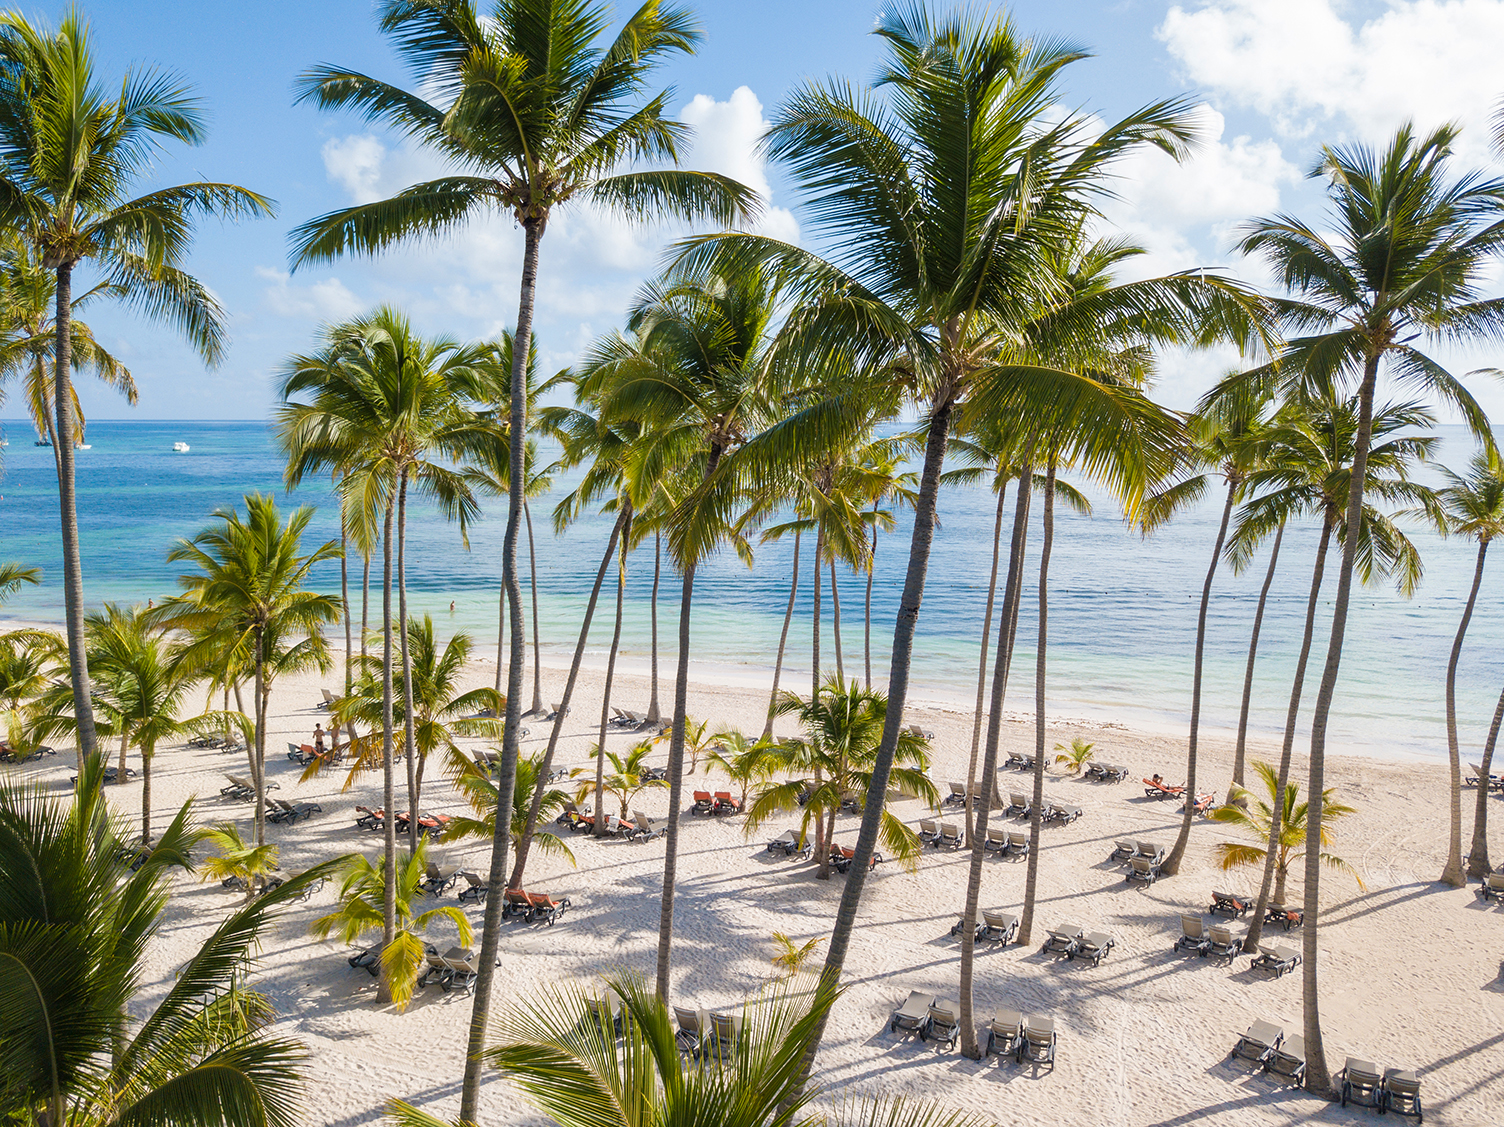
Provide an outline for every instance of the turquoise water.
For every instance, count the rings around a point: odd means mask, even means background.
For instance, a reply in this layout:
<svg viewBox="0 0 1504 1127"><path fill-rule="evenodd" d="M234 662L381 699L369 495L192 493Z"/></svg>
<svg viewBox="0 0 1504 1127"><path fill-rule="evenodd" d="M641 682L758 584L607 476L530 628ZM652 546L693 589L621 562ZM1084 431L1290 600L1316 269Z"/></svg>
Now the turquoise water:
<svg viewBox="0 0 1504 1127"><path fill-rule="evenodd" d="M1124 526L1109 502L1100 500L1094 518L1058 513L1051 579L1050 712L1157 726L1182 726L1188 713L1197 602L1219 513L1213 503L1195 510L1146 541ZM161 599L174 591L177 569L164 559L171 543L204 527L215 507L233 505L250 489L281 491L282 463L262 423L102 421L89 425L90 450L78 452L79 519L88 601ZM1388 589L1360 591L1354 603L1333 720L1333 742L1347 749L1444 755L1443 680L1447 656L1473 568L1475 546L1416 529L1427 573L1419 594L1407 601ZM944 494L913 666L915 692L965 701L974 697L977 639L990 559L994 497L982 488ZM700 569L692 634L695 660L759 675L772 666L786 600L792 543L762 546L750 572L734 555L719 556ZM409 590L413 609L434 614L441 630L468 630L494 650L504 502L491 500L466 549L456 527L418 505L409 528ZM57 622L62 618L56 491L51 450L33 447L29 426L10 420L0 485L0 558L43 567L43 585L23 590L4 609L9 617ZM609 530L609 519L590 516L557 537L552 533L550 498L533 505L543 646L561 660L572 649L584 603ZM1316 530L1305 526L1288 532L1264 627L1253 720L1261 731L1281 726L1305 600ZM1262 557L1241 577L1220 571L1210 612L1203 714L1209 726L1235 725L1249 628L1265 561ZM1504 676L1504 560L1486 578L1458 677L1464 751L1480 745ZM909 524L902 514L899 529L879 545L873 601L874 675L885 679L889 640L908 548ZM624 649L635 660L648 655L651 541L630 560ZM1032 709L1034 578L1029 577L1008 709ZM842 575L843 638L848 675L861 673L863 579ZM807 684L810 649L807 550L785 684ZM285 501L317 507L311 535L337 539L337 517L328 490L315 482ZM679 584L666 567L661 598L662 668L671 669ZM1471 449L1461 428L1443 428L1442 462L1462 466ZM596 653L609 643L609 622L602 619L591 641ZM317 578L337 592L338 567L331 564ZM825 665L833 664L827 584ZM175 440L190 443L188 454L172 453ZM1312 664L1319 671L1324 622Z"/></svg>

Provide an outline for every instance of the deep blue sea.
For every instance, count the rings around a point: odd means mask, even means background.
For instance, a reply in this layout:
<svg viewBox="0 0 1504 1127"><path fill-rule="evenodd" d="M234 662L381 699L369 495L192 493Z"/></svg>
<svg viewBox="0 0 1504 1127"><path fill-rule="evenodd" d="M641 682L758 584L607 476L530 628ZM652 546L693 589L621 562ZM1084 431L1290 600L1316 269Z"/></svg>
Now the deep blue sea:
<svg viewBox="0 0 1504 1127"><path fill-rule="evenodd" d="M1128 528L1111 502L1100 499L1093 517L1058 512L1051 581L1048 711L1174 730L1188 717L1197 603L1219 512L1210 502L1145 540ZM214 508L235 505L248 490L282 491L282 463L264 423L96 421L87 428L91 449L76 452L85 594L90 602L157 600L175 591L177 568L164 559L170 545L206 526ZM1361 590L1354 600L1333 721L1333 744L1356 751L1444 756L1443 691L1445 664L1472 572L1476 546L1415 528L1427 571L1421 590L1408 601L1387 588ZM994 496L981 487L944 493L913 665L915 692L967 701L974 697L978 633L991 557ZM729 552L701 568L693 617L692 656L721 676L761 675L772 666L786 600L792 541L758 547L752 570ZM432 612L441 631L466 630L494 651L504 501L491 501L465 546L456 527L418 505L409 525L409 592L414 612ZM0 559L43 567L44 584L18 592L2 612L10 618L61 622L62 602L56 489L51 450L33 447L30 426L12 419L0 469ZM609 530L609 518L590 516L555 537L547 498L533 503L543 646L559 662L572 650L586 596ZM1315 528L1288 530L1266 618L1254 699L1254 725L1277 732L1284 715L1314 550ZM1221 568L1209 619L1204 724L1227 728L1236 724L1249 629L1265 562L1262 556L1241 577ZM1480 745L1504 678L1504 563L1491 563L1461 662L1458 699L1465 755ZM908 549L909 521L900 513L898 529L879 542L874 595L874 675L885 679L890 637ZM624 648L635 666L648 655L651 540L630 561ZM1007 709L1032 709L1036 535ZM845 573L841 584L846 672L861 673L863 578ZM810 648L808 544L785 685L807 684ZM338 538L337 514L327 489L308 484L283 501L317 507L311 536ZM671 670L679 584L665 567L660 616L663 670ZM1442 462L1461 468L1472 451L1462 428L1443 428ZM609 588L590 645L598 653L609 643ZM1320 625L1307 703L1322 659L1327 624ZM338 591L337 564L318 576L330 592ZM827 583L825 663L833 665ZM1336 585L1333 553L1324 610ZM191 445L186 455L172 452L177 440Z"/></svg>

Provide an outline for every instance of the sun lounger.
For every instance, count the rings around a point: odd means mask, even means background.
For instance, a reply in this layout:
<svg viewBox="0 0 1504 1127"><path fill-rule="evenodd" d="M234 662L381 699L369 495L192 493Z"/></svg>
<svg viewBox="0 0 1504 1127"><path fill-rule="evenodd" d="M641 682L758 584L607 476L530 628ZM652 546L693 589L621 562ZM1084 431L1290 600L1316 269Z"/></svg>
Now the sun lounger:
<svg viewBox="0 0 1504 1127"><path fill-rule="evenodd" d="M355 810L358 816L355 823L357 828L368 829L375 829L384 828L384 811L371 809L363 806L356 806Z"/></svg>
<svg viewBox="0 0 1504 1127"><path fill-rule="evenodd" d="M1053 1018L1037 1015L1029 1015L1024 1022L1024 1035L1019 1045L1016 1058L1020 1064L1026 1061L1033 1063L1054 1065L1058 1035L1054 1028Z"/></svg>
<svg viewBox="0 0 1504 1127"><path fill-rule="evenodd" d="M964 784L956 781L949 781L947 785L949 792L943 800L943 805L965 805L967 791Z"/></svg>
<svg viewBox="0 0 1504 1127"><path fill-rule="evenodd" d="M1021 831L1009 831L1007 835L1008 839L1008 852L1010 856L1022 857L1027 855L1030 849L1030 839L1029 834Z"/></svg>
<svg viewBox="0 0 1504 1127"><path fill-rule="evenodd" d="M1145 786L1145 796L1154 799L1181 798L1184 794L1184 787L1168 785L1146 778L1142 780Z"/></svg>
<svg viewBox="0 0 1504 1127"><path fill-rule="evenodd" d="M1265 1071L1289 1079L1294 1086L1303 1086L1306 1069L1306 1059L1303 1036L1292 1035L1283 1039L1271 1052L1264 1063Z"/></svg>
<svg viewBox="0 0 1504 1127"><path fill-rule="evenodd" d="M1017 1011L1006 1009L997 1011L989 1026L986 1054L1015 1055L1023 1038L1024 1015Z"/></svg>
<svg viewBox="0 0 1504 1127"><path fill-rule="evenodd" d="M639 811L633 811L633 825L637 828L633 839L641 843L666 834L666 828Z"/></svg>
<svg viewBox="0 0 1504 1127"><path fill-rule="evenodd" d="M1383 1079L1377 1066L1371 1062L1348 1057L1340 1076L1341 1106L1346 1107L1350 1103L1361 1107L1381 1108L1383 1100Z"/></svg>
<svg viewBox="0 0 1504 1127"><path fill-rule="evenodd" d="M1477 894L1486 902L1494 900L1504 900L1504 873L1495 872L1486 874Z"/></svg>
<svg viewBox="0 0 1504 1127"><path fill-rule="evenodd" d="M716 815L741 813L741 804L739 800L733 797L729 791L714 792L714 804L711 812Z"/></svg>
<svg viewBox="0 0 1504 1127"><path fill-rule="evenodd" d="M1084 778L1101 781L1105 779L1105 765L1095 762L1091 762L1086 765L1084 772Z"/></svg>
<svg viewBox="0 0 1504 1127"><path fill-rule="evenodd" d="M1303 924L1303 909L1291 909L1282 904L1270 904L1266 910L1265 925L1269 926L1277 923L1286 931Z"/></svg>
<svg viewBox="0 0 1504 1127"><path fill-rule="evenodd" d="M1301 962L1301 954L1298 949L1284 945L1267 945L1259 944L1260 954L1252 960L1252 967L1272 971L1276 979L1294 968Z"/></svg>
<svg viewBox="0 0 1504 1127"><path fill-rule="evenodd" d="M934 844L938 841L940 834L939 825L937 821L930 819L921 819L920 826L917 836L922 845Z"/></svg>
<svg viewBox="0 0 1504 1127"><path fill-rule="evenodd" d="M709 791L693 791L693 804L690 811L692 815L712 813L714 806L714 799Z"/></svg>
<svg viewBox="0 0 1504 1127"><path fill-rule="evenodd" d="M1280 1046L1284 1036L1282 1027L1271 1022L1256 1019L1235 1045L1229 1057L1248 1060L1264 1066L1274 1051Z"/></svg>
<svg viewBox="0 0 1504 1127"><path fill-rule="evenodd" d="M1210 940L1205 931L1202 919L1199 915L1184 915L1180 916L1182 933L1174 943L1173 952L1183 951L1192 952L1204 957L1209 949Z"/></svg>
<svg viewBox="0 0 1504 1127"><path fill-rule="evenodd" d="M1165 855L1164 848L1156 843L1141 840L1136 842L1136 849L1135 856L1149 860L1157 866L1163 861Z"/></svg>
<svg viewBox="0 0 1504 1127"><path fill-rule="evenodd" d="M1022 758L1022 770L1033 770L1036 766L1038 761L1035 755L1031 754L1025 754Z"/></svg>
<svg viewBox="0 0 1504 1127"><path fill-rule="evenodd" d="M1003 812L1007 815L1021 817L1027 816L1031 813L1032 807L1030 799L1025 795L1018 792L1010 792L1009 796L1010 802Z"/></svg>
<svg viewBox="0 0 1504 1127"><path fill-rule="evenodd" d="M248 800L254 798L256 793L255 787L247 781L237 776L227 775L223 776L229 780L229 785L221 788L219 793L223 796L241 800Z"/></svg>
<svg viewBox="0 0 1504 1127"><path fill-rule="evenodd" d="M326 688L321 688L322 700L316 707L322 710L329 710L337 700L332 693Z"/></svg>
<svg viewBox="0 0 1504 1127"><path fill-rule="evenodd" d="M419 887L426 895L437 898L457 881L458 867L453 865L442 866L431 861L426 864L426 876Z"/></svg>
<svg viewBox="0 0 1504 1127"><path fill-rule="evenodd" d="M465 881L466 887L460 890L456 897L462 902L473 901L482 903L486 900L489 889L488 882L477 873L466 870L460 870L457 874L458 878Z"/></svg>
<svg viewBox="0 0 1504 1127"><path fill-rule="evenodd" d="M937 1000L933 995L917 991L911 991L908 997L901 1007L894 1012L890 1020L890 1032L901 1030L912 1032L919 1032L927 1020L930 1006Z"/></svg>
<svg viewBox="0 0 1504 1127"><path fill-rule="evenodd" d="M1089 959L1093 966L1097 966L1115 945L1115 938L1104 932L1096 931L1088 933L1082 937L1076 950L1070 957L1074 959Z"/></svg>
<svg viewBox="0 0 1504 1127"><path fill-rule="evenodd" d="M1118 783L1125 781L1129 776L1129 771L1126 767L1119 765L1103 765L1104 773L1107 781Z"/></svg>
<svg viewBox="0 0 1504 1127"><path fill-rule="evenodd" d="M556 919L562 918L571 903L569 898L554 899L546 893L525 893L530 904L532 913L531 920L545 919L548 925L552 926Z"/></svg>
<svg viewBox="0 0 1504 1127"><path fill-rule="evenodd" d="M953 938L961 934L966 924L966 919L964 915L951 927L949 934ZM982 924L977 924L974 930L974 935L979 943L981 935L982 929Z"/></svg>
<svg viewBox="0 0 1504 1127"><path fill-rule="evenodd" d="M929 1006L926 1019L920 1030L920 1039L940 1042L948 1049L954 1046L959 1033L958 1006L953 1002L936 1000Z"/></svg>
<svg viewBox="0 0 1504 1127"><path fill-rule="evenodd" d="M1126 861L1137 853L1137 844L1133 840L1115 840L1114 847L1108 858L1109 861Z"/></svg>
<svg viewBox="0 0 1504 1127"><path fill-rule="evenodd" d="M925 730L918 724L908 726L907 731L910 734L925 740L933 740L935 736L933 731Z"/></svg>
<svg viewBox="0 0 1504 1127"><path fill-rule="evenodd" d="M439 984L444 993L455 987L463 988L469 994L473 989L473 985L478 975L478 955L471 948L452 947L440 957L446 972L439 980Z"/></svg>
<svg viewBox="0 0 1504 1127"><path fill-rule="evenodd" d="M964 841L964 834L962 828L952 823L942 822L940 826L940 836L936 842L937 846L948 848L952 850L959 849Z"/></svg>
<svg viewBox="0 0 1504 1127"><path fill-rule="evenodd" d="M1476 786L1485 781L1488 787L1497 788L1502 784L1500 775L1492 773L1485 774L1481 766L1475 763L1468 763L1469 771L1465 779L1466 784L1470 786Z"/></svg>
<svg viewBox="0 0 1504 1127"><path fill-rule="evenodd" d="M801 836L799 831L791 829L768 842L767 849L771 852L781 852L787 857L811 857L813 850L813 843L806 839L801 845Z"/></svg>
<svg viewBox="0 0 1504 1127"><path fill-rule="evenodd" d="M379 974L379 959L382 944L378 943L368 948L360 950L348 957L347 962L352 969L366 969L373 978Z"/></svg>
<svg viewBox="0 0 1504 1127"><path fill-rule="evenodd" d="M1211 811L1216 805L1216 796L1212 793L1204 793L1196 796L1193 805L1194 814L1205 817L1209 815Z"/></svg>
<svg viewBox="0 0 1504 1127"><path fill-rule="evenodd" d="M1045 821L1068 824L1081 816L1083 812L1082 807L1059 802L1051 802L1045 816Z"/></svg>
<svg viewBox="0 0 1504 1127"><path fill-rule="evenodd" d="M741 1038L742 1028L742 1018L740 1014L713 1012L710 1015L710 1037L703 1045L702 1052L718 1061L730 1061L733 1057Z"/></svg>
<svg viewBox="0 0 1504 1127"><path fill-rule="evenodd" d="M520 889L507 888L504 892L502 912L503 918L510 916L519 916L528 921L532 919L533 907L527 893Z"/></svg>
<svg viewBox="0 0 1504 1127"><path fill-rule="evenodd" d="M1151 886L1160 874L1160 867L1158 862L1138 855L1130 859L1130 869L1125 877L1127 881L1141 881Z"/></svg>
<svg viewBox="0 0 1504 1127"><path fill-rule="evenodd" d="M853 848L836 845L832 845L831 852L831 861L837 871L843 874L849 871L854 861L855 852ZM869 860L869 871L874 870L883 859L880 853L874 852Z"/></svg>
<svg viewBox="0 0 1504 1127"><path fill-rule="evenodd" d="M1017 915L1010 913L983 911L983 924L979 928L977 938L996 945L1006 945L1014 940L1019 924L1019 919Z"/></svg>
<svg viewBox="0 0 1504 1127"><path fill-rule="evenodd" d="M678 1028L675 1037L676 1044L681 1054L697 1058L702 1050L702 1040L704 1035L702 1011L675 1006L674 1013Z"/></svg>
<svg viewBox="0 0 1504 1127"><path fill-rule="evenodd" d="M1230 959L1234 959L1241 949L1241 941L1234 937L1229 926L1220 924L1210 926L1209 935L1209 942L1208 953Z"/></svg>
<svg viewBox="0 0 1504 1127"><path fill-rule="evenodd" d="M996 852L1000 854L1006 854L1008 847L1008 834L1005 829L988 827L984 843L984 849Z"/></svg>
<svg viewBox="0 0 1504 1127"><path fill-rule="evenodd" d="M1071 923L1063 923L1048 931L1048 936L1042 948L1042 953L1053 954L1068 957L1073 957L1080 945L1084 932L1082 925Z"/></svg>
<svg viewBox="0 0 1504 1127"><path fill-rule="evenodd" d="M1230 893L1213 890L1213 901L1207 911L1212 914L1225 914L1232 918L1240 917L1250 911L1254 905L1252 898L1239 894Z"/></svg>
<svg viewBox="0 0 1504 1127"><path fill-rule="evenodd" d="M281 799L267 799L280 809L282 816L279 820L291 825L300 819L311 817L314 813L323 813L322 805L314 802L301 802L295 805Z"/></svg>
<svg viewBox="0 0 1504 1127"><path fill-rule="evenodd" d="M1414 1116L1420 1123L1422 1115L1420 1095L1420 1080L1414 1071L1390 1068L1385 1071L1383 1082L1384 1093L1383 1110L1407 1116Z"/></svg>
<svg viewBox="0 0 1504 1127"><path fill-rule="evenodd" d="M1023 769L1024 763L1024 758L1022 754L1018 753L1010 753L1005 762L1004 767L1012 769Z"/></svg>

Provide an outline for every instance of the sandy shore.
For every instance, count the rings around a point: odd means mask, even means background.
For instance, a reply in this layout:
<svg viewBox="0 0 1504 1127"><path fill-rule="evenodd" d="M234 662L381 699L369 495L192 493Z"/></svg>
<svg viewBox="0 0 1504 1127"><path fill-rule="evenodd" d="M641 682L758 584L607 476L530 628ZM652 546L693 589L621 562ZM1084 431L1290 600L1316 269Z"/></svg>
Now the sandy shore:
<svg viewBox="0 0 1504 1127"><path fill-rule="evenodd" d="M1060 722L1048 731L1048 745L1080 735L1097 742L1097 757L1130 766L1134 779L1118 786L1070 778L1052 766L1046 792L1085 808L1076 823L1043 829L1038 925L1073 920L1114 933L1119 944L1098 968L1013 946L979 954L977 1004L981 1016L1003 1006L1054 1016L1061 1041L1054 1071L972 1060L888 1033L887 1017L912 988L954 998L960 947L948 934L963 899L967 854L927 852L916 874L885 863L868 883L860 928L847 961L849 990L837 1008L819 1058L818 1079L842 1095L885 1092L928 1097L1009 1124L1148 1125L1356 1122L1368 1113L1342 1110L1227 1062L1235 1038L1257 1017L1300 1030L1300 975L1271 980L1240 957L1232 964L1170 954L1182 911L1205 911L1213 887L1256 889L1256 872L1226 876L1212 865L1212 848L1228 831L1199 821L1182 874L1144 889L1106 859L1116 836L1172 841L1178 817L1170 804L1147 800L1137 778L1155 771L1181 782L1184 742L1115 725ZM1328 781L1358 813L1340 823L1334 850L1359 869L1368 890L1337 873L1323 881L1322 1008L1328 1058L1335 1070L1348 1053L1422 1073L1427 1123L1495 1125L1504 1117L1504 910L1434 882L1445 858L1445 766L1340 756L1329 759ZM332 883L267 934L255 979L282 1015L277 1027L310 1047L308 1124L352 1125L377 1120L384 1100L399 1096L446 1118L455 1115L470 999L429 988L404 1015L375 1003L373 978L346 966L344 948L310 938L307 924L335 903ZM817 881L813 864L774 860L761 844L786 823L747 839L739 820L685 817L677 886L674 1001L708 1008L736 1004L769 976L774 930L801 941L830 933L844 878ZM496 1004L541 983L628 967L652 973L663 845L574 838L577 865L533 854L527 884L572 899L570 914L554 928L506 923ZM320 801L324 814L291 827L269 826L288 872L348 851L378 852L381 839L353 827L354 805L380 805L377 774L342 792L343 772L304 784L280 751L288 740L306 740L322 714L312 707L330 678L280 681L272 697L268 769L281 797ZM219 798L223 772L243 770L244 757L177 747L159 750L154 775L159 819L193 795L202 821L249 820L249 805ZM144 1007L161 994L192 950L238 901L238 895L184 879L172 901L139 999ZM920 701L908 718L935 731L934 779L965 778L971 714L951 703ZM688 691L691 716L756 733L766 706L765 689L696 683ZM586 671L565 727L558 762L583 768L600 712L600 674ZM983 882L983 907L1018 910L1025 865L988 856ZM1202 743L1201 787L1226 790L1232 741L1213 734ZM504 1081L492 1074L483 1100L484 1123L520 1122ZM6 772L66 789L72 757L66 754ZM643 678L620 677L612 702L642 710L649 694ZM437 856L483 870L490 845L439 846ZM461 810L451 787L437 779L425 787L425 808ZM1032 750L1032 724L1005 724L1004 750ZM139 782L111 791L123 814L138 817ZM667 814L667 792L648 790L634 804L654 816ZM544 669L544 697L558 699L565 671ZM542 751L549 726L534 721L524 751ZM491 684L495 666L482 660L473 667L474 684ZM928 813L915 800L894 807L911 823ZM837 839L854 842L857 818L842 816ZM1274 760L1279 749L1259 739L1253 754Z"/></svg>

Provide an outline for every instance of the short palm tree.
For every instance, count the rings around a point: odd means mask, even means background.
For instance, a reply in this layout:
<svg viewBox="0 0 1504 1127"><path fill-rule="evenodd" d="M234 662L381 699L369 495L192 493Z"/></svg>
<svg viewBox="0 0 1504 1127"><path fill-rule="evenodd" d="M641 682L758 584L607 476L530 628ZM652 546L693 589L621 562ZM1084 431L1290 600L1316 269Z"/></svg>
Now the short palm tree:
<svg viewBox="0 0 1504 1127"><path fill-rule="evenodd" d="M824 823L823 841L832 842L836 816L844 806L865 810L873 793L870 784L888 710L887 698L881 691L863 689L855 679L846 685L831 676L822 686L820 694L811 701L786 692L779 702L779 713L796 717L804 736L776 744L766 753L768 773L787 777L757 794L748 810L745 830L749 835L774 815L802 809L801 836L806 836L817 819ZM901 736L888 787L937 807L941 798L926 773L929 765L928 740L906 730ZM888 855L914 869L922 847L913 830L887 808L883 800L881 844ZM819 877L828 878L831 866L828 849L819 859Z"/></svg>
<svg viewBox="0 0 1504 1127"><path fill-rule="evenodd" d="M465 632L456 632L440 649L431 616L407 621L407 646L412 685L402 684L402 709L394 712L394 724L416 760L414 768L417 791L409 811L420 811L423 777L432 757L441 757L446 775L454 777L471 764L456 742L456 737L500 737L502 701L492 688L484 687L461 692L459 686L474 645ZM383 690L375 659L360 660L360 673L352 694L337 701L332 711L335 722L344 725L360 724L367 732L351 739L346 751L351 760L345 789L363 773L383 769ZM325 768L321 759L309 763L304 776L309 777ZM406 709L409 701L414 712L410 735Z"/></svg>
<svg viewBox="0 0 1504 1127"><path fill-rule="evenodd" d="M25 567L12 563L0 564L0 604L2 604L25 583L35 585L40 582L41 572L38 568Z"/></svg>
<svg viewBox="0 0 1504 1127"><path fill-rule="evenodd" d="M134 872L100 791L103 762L96 756L86 763L77 791L62 800L35 791L0 788L0 884L0 1008L6 1033L0 1040L0 1115L8 1122L133 1127L293 1127L304 1119L300 1099L305 1045L270 1033L272 1007L266 998L245 988L240 979L265 929L292 900L329 870L327 864L298 877L225 918L177 971L164 997L144 1012L138 992L167 902L173 869L192 868L190 852L195 836L184 805Z"/></svg>
<svg viewBox="0 0 1504 1127"><path fill-rule="evenodd" d="M474 811L474 817L453 816L445 830L442 840L446 842L476 838L490 841L494 838L498 788L489 768L473 767L456 776L454 784ZM511 834L515 838L520 837L528 816L535 784L541 772L542 755L519 757L517 771L517 783L513 790ZM540 826L532 836L541 854L563 857L575 865L574 855L564 840L550 830ZM545 787L540 808L542 818L546 819L561 811L572 797L563 790Z"/></svg>
<svg viewBox="0 0 1504 1127"><path fill-rule="evenodd" d="M775 745L773 741L760 737L754 740L739 730L731 729L716 733L712 746L706 755L705 772L715 771L726 777L728 781L740 788L740 808L747 809L749 792L752 787L769 781L776 769L770 764L769 755Z"/></svg>
<svg viewBox="0 0 1504 1127"><path fill-rule="evenodd" d="M236 823L224 822L203 831L201 835L202 840L216 849L216 853L208 855L202 862L203 879L228 880L242 887L247 902L255 898L263 882L274 872L278 870L280 849L276 843L256 844L245 840Z"/></svg>
<svg viewBox="0 0 1504 1127"><path fill-rule="evenodd" d="M1287 876L1292 865L1305 855L1309 803L1299 801L1299 786L1291 781L1285 784L1281 802L1279 781L1275 769L1268 763L1256 760L1250 765L1262 783L1262 792L1257 795L1240 787L1236 801L1217 808L1209 815L1217 822L1244 830L1257 844L1219 842L1215 851L1221 868L1226 872L1241 867L1264 865L1269 854L1269 841L1276 803L1281 807L1274 856L1275 885L1273 903L1285 904ZM1330 788L1323 794L1320 835L1323 848L1332 844L1331 822L1356 812L1355 808L1333 801ZM1318 859L1330 869L1352 875L1360 889L1365 887L1357 871L1347 862L1324 850Z"/></svg>
<svg viewBox="0 0 1504 1127"><path fill-rule="evenodd" d="M1075 774L1080 773L1084 768L1086 763L1094 757L1095 744L1076 736L1069 745L1058 742L1055 746L1056 756L1054 761L1058 764L1064 764L1068 773Z"/></svg>
<svg viewBox="0 0 1504 1127"><path fill-rule="evenodd" d="M1504 299L1485 297L1481 288L1504 239L1504 181L1469 172L1453 176L1449 159L1457 128L1445 125L1421 137L1406 123L1381 150L1360 144L1325 149L1311 175L1326 181L1331 214L1315 227L1285 214L1250 222L1240 248L1263 258L1288 293L1276 307L1285 324L1296 333L1261 377L1316 388L1357 384L1358 426L1346 521L1350 527L1359 524L1376 386L1381 371L1398 385L1421 388L1458 411L1491 452L1494 446L1486 414L1455 377L1413 343L1495 335L1504 324ZM1332 1087L1319 1024L1319 846L1317 822L1310 824L1306 857L1302 977L1308 1090L1325 1093ZM1339 674L1358 545L1355 536L1344 541L1325 666L1312 713L1309 788L1317 794L1324 790L1324 757L1329 716Z"/></svg>
<svg viewBox="0 0 1504 1127"><path fill-rule="evenodd" d="M13 631L0 635L0 706L16 711L26 703L41 694L48 684L50 670L57 663L66 661L62 640L57 636L43 631Z"/></svg>
<svg viewBox="0 0 1504 1127"><path fill-rule="evenodd" d="M284 519L270 495L247 494L244 517L235 509L216 509L216 523L168 551L168 561L194 564L198 570L178 577L184 592L149 612L153 624L190 631L193 637L184 650L184 659L194 665L232 648L238 656L237 665L250 670L254 680L255 730L252 769L257 790L256 843L265 842L265 807L264 800L267 700L277 673L323 653L322 627L339 619L339 599L307 590L310 574L319 563L339 556L338 541L328 541L304 555L301 541L314 512L306 506L295 510Z"/></svg>
<svg viewBox="0 0 1504 1127"><path fill-rule="evenodd" d="M633 797L645 789L659 789L667 787L667 781L646 776L645 758L654 751L651 741L643 741L627 749L625 755L610 751L604 752L604 760L612 768L600 781L600 790L611 795L619 802L621 820L628 821L630 814L630 804ZM596 781L586 780L581 783L575 797L576 802L584 802L596 791ZM598 806L596 811L598 831L605 823ZM591 752L595 755L596 749L591 747Z"/></svg>
<svg viewBox="0 0 1504 1127"><path fill-rule="evenodd" d="M383 944L379 957L381 975L399 1012L407 1008L426 960L426 946L421 936L435 923L447 919L455 925L460 945L469 946L473 932L462 908L448 903L418 913L414 908L424 895L421 887L427 875L426 839L420 836L415 848L399 861L396 894L398 927L393 939ZM338 908L310 924L310 932L322 940L336 935L341 941L354 946L365 936L384 930L385 864L360 855L349 855L339 863L343 875Z"/></svg>
<svg viewBox="0 0 1504 1127"><path fill-rule="evenodd" d="M155 188L133 199L130 194L152 166L157 148L168 139L196 145L205 137L199 102L170 75L149 70L102 83L95 72L86 22L78 12L69 13L55 28L30 22L12 10L0 16L0 139L0 225L14 231L34 260L54 274L53 394L69 661L81 755L93 755L95 740L85 656L83 592L74 483L72 357L73 271L86 262L107 282L106 294L182 332L207 363L218 363L225 349L225 314L210 291L182 269L191 245L194 218L207 214L232 218L269 215L273 209L268 199L233 184L202 182Z"/></svg>
<svg viewBox="0 0 1504 1127"><path fill-rule="evenodd" d="M1437 492L1437 499L1445 516L1444 533L1477 541L1478 549L1473 579L1449 657L1446 678L1446 717L1450 773L1449 800L1450 821L1447 862L1440 879L1459 888L1465 884L1466 876L1486 874L1486 845L1482 857L1469 859L1470 874L1464 872L1461 848L1462 828L1461 790L1462 782L1456 711L1456 674L1463 644L1480 590L1488 547L1493 539L1504 533L1504 480L1497 460L1477 455L1465 477L1445 470L1447 484ZM1479 820L1475 817L1474 844L1487 839L1475 829ZM1486 802L1477 806L1486 819ZM1485 780L1491 764L1483 764ZM1487 786L1479 786L1480 794L1487 791Z"/></svg>

